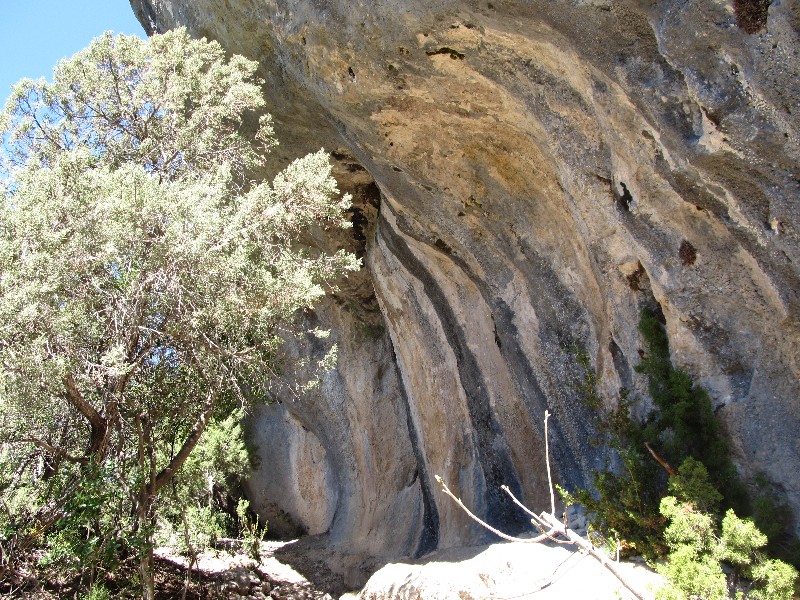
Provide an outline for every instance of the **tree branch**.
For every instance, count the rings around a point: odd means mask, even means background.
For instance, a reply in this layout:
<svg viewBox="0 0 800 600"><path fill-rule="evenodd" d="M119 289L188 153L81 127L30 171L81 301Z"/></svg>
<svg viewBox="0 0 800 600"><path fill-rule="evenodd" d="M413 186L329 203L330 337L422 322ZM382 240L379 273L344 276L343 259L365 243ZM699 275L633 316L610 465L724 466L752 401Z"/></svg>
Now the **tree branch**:
<svg viewBox="0 0 800 600"><path fill-rule="evenodd" d="M654 459L659 463L670 476L677 476L677 472L656 453L652 448L648 442L643 442L646 448Z"/></svg>
<svg viewBox="0 0 800 600"><path fill-rule="evenodd" d="M602 552L597 550L589 541L585 540L574 531L565 527L555 516L546 513L542 513L541 517L554 528L560 527L556 530L566 537L597 560L616 577L633 596L639 600L645 600L645 598L626 578Z"/></svg>
<svg viewBox="0 0 800 600"><path fill-rule="evenodd" d="M168 465L157 474L152 483L151 492L154 494L169 481L183 464L197 444L213 412L217 395L215 390L210 390L207 397L205 406L195 425L178 452L171 460Z"/></svg>
<svg viewBox="0 0 800 600"><path fill-rule="evenodd" d="M549 538L553 531L548 532L548 534L543 534L534 538L519 538L508 535L494 528L471 512L463 503L460 499L453 494L440 476L436 475L435 478L442 487L443 491L458 504L467 515L482 526L499 537L508 541L527 543L539 543Z"/></svg>
<svg viewBox="0 0 800 600"><path fill-rule="evenodd" d="M32 443L41 448L70 462L83 464L87 462L87 457L76 457L63 450L33 436L27 436L16 441L23 443L26 442Z"/></svg>
<svg viewBox="0 0 800 600"><path fill-rule="evenodd" d="M108 430L107 421L100 414L83 396L79 390L72 374L68 374L62 379L66 389L65 399L71 404L89 421L91 429L89 446L86 452L86 456L98 455L102 450L106 442Z"/></svg>
<svg viewBox="0 0 800 600"><path fill-rule="evenodd" d="M72 374L68 374L63 378L63 382L66 388L66 392L65 397L91 424L93 428L102 429L105 425L104 420L97 410L86 400L78 389Z"/></svg>
<svg viewBox="0 0 800 600"><path fill-rule="evenodd" d="M516 498L507 485L504 485L500 488L509 495L513 502L529 515L532 517L531 522L539 528L544 533L545 531L544 526L549 524L540 516L536 514L529 509ZM549 532L544 534L552 541L559 544L573 544L573 542L566 540L559 540L549 535L555 532L552 528Z"/></svg>
<svg viewBox="0 0 800 600"><path fill-rule="evenodd" d="M139 368L154 346L151 343L143 347L138 354L132 361L127 372L118 378L114 388L114 393L121 394L136 371Z"/></svg>

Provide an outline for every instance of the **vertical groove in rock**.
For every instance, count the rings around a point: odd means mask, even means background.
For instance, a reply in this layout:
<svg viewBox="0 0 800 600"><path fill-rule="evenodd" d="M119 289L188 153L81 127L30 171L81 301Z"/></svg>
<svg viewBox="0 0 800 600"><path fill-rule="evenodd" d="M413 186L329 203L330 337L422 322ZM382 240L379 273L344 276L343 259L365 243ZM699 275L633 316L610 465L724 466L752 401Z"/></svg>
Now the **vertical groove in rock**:
<svg viewBox="0 0 800 600"><path fill-rule="evenodd" d="M410 402L401 378L399 384L399 392L406 411L408 431L418 470L418 478L421 488L424 514L422 520L422 528L419 542L414 552L415 557L421 556L437 549L439 541L439 528L440 524L438 512L433 495L432 481L426 463L423 449L420 444L419 436L412 418ZM397 360L393 351L392 358L395 365L397 365Z"/></svg>
<svg viewBox="0 0 800 600"><path fill-rule="evenodd" d="M403 239L382 219L379 223L380 232L387 246L411 274L420 281L441 323L450 348L455 357L458 368L458 376L465 393L474 437L485 484L486 505L481 516L495 527L513 534L529 528L528 521L500 489L502 485L507 485L517 495L521 495L519 478L508 454L508 449L502 432L492 412L482 369L464 338L460 323L453 313L442 289L411 251Z"/></svg>

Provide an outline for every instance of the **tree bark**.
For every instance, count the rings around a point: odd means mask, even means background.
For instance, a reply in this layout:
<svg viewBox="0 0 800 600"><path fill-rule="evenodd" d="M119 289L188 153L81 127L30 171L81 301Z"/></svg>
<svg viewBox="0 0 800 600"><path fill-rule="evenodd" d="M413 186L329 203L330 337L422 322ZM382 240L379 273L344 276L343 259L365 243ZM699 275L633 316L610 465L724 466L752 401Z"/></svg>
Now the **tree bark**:
<svg viewBox="0 0 800 600"><path fill-rule="evenodd" d="M140 557L139 569L142 580L142 600L154 600L154 582L153 533L154 523L152 514L154 501L160 489L172 479L196 446L213 412L217 395L214 390L209 390L204 408L195 425L180 449L165 468L156 474L155 456L150 424L146 414L136 416L135 422L138 438L138 466L142 476L142 481L138 496L134 529L138 531L141 541L139 549Z"/></svg>
<svg viewBox="0 0 800 600"><path fill-rule="evenodd" d="M89 421L90 427L90 439L88 447L85 453L86 458L99 457L104 445L106 445L109 429L107 421L100 414L83 396L79 390L72 374L68 374L62 379L66 389L65 398L71 404Z"/></svg>
<svg viewBox="0 0 800 600"><path fill-rule="evenodd" d="M143 600L154 600L155 596L153 544L152 534L153 526L151 513L153 496L148 493L144 485L137 512L137 517L141 526L142 542L139 549L140 553L140 574L142 581L142 596Z"/></svg>
<svg viewBox="0 0 800 600"><path fill-rule="evenodd" d="M153 528L152 515L151 516L154 495L152 488L153 475L152 454L147 446L152 446L149 425L141 415L136 417L135 421L139 439L137 456L139 469L141 474L141 481L136 508L136 521L134 525L134 532L138 534L141 541L138 548L140 559L139 569L142 582L142 600L154 600L154 570L152 532Z"/></svg>
<svg viewBox="0 0 800 600"><path fill-rule="evenodd" d="M155 477L151 489L154 494L170 480L185 461L199 441L202 434L213 412L216 398L216 392L212 390L208 393L205 406L195 425L178 452L172 459L167 466L158 473Z"/></svg>

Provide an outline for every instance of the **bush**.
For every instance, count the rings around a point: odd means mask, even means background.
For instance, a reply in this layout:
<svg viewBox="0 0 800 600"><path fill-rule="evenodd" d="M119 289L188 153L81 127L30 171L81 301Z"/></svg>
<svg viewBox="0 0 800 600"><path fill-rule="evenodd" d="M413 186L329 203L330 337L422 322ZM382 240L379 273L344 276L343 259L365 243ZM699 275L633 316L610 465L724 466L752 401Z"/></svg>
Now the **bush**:
<svg viewBox="0 0 800 600"><path fill-rule="evenodd" d="M658 572L666 578L668 583L659 590L656 600L674 600L700 597L709 600L724 600L728 599L726 578L719 562L712 556L714 523L711 516L698 511L689 503L680 503L675 497L665 497L661 503L661 513L671 521L665 532L665 540L670 549L667 561L657 567Z"/></svg>
<svg viewBox="0 0 800 600"><path fill-rule="evenodd" d="M792 566L778 560L767 558L757 550L767 544L767 539L750 520L738 518L733 510L728 510L723 518L720 531L714 516L699 510L691 502L682 502L671 496L663 498L660 507L661 513L671 521L665 532L665 540L670 550L667 560L656 568L668 581L658 592L656 600L687 600L691 598L702 598L708 600L728 600L730 587L734 588L736 598L780 600L791 600L797 572ZM734 574L741 578L731 577L730 583L723 567L723 561L734 568Z"/></svg>
<svg viewBox="0 0 800 600"><path fill-rule="evenodd" d="M646 356L635 369L648 377L648 390L658 410L649 416L643 435L672 464L680 464L689 456L704 464L711 476L711 481L722 493L725 504L734 507L741 512L747 512L747 501L745 491L730 457L729 445L713 412L710 398L703 388L695 384L687 372L672 367L666 330L654 312L644 310L640 316L639 328L646 350Z"/></svg>
<svg viewBox="0 0 800 600"><path fill-rule="evenodd" d="M268 529L268 523L265 521L261 526L257 517L251 515L249 509L249 502L244 499L240 499L237 506L237 513L244 549L255 561L260 561L261 543Z"/></svg>
<svg viewBox="0 0 800 600"><path fill-rule="evenodd" d="M82 600L111 600L111 594L109 590L101 584L96 584L91 587L89 591L86 595L82 596Z"/></svg>
<svg viewBox="0 0 800 600"><path fill-rule="evenodd" d="M728 599L728 586L743 581L742 598L790 598L797 571L780 560L769 559L760 551L769 541L753 521L740 519L732 508L747 510L750 505L730 456L728 444L714 415L709 397L686 373L671 366L666 330L653 312L643 311L638 326L647 352L636 370L648 377L648 390L657 408L641 423L631 417L631 400L626 390L621 391L617 408L598 418L597 427L618 461L613 471L609 460L605 469L594 473L596 495L584 489L563 496L568 503L581 502L590 513L592 526L608 537L619 537L623 551L636 552L651 560L667 556L658 569L670 582L658 594L659 600ZM784 540L791 519L789 511L768 493L761 493L753 504L760 521L769 526L770 536ZM585 352L577 352L577 364L584 370L578 388L588 406L601 412L603 404L595 388L597 381ZM730 582L721 563L729 564ZM723 519L718 516L721 507L728 509ZM768 482L762 481L758 488L768 490ZM679 465L676 472L671 465Z"/></svg>

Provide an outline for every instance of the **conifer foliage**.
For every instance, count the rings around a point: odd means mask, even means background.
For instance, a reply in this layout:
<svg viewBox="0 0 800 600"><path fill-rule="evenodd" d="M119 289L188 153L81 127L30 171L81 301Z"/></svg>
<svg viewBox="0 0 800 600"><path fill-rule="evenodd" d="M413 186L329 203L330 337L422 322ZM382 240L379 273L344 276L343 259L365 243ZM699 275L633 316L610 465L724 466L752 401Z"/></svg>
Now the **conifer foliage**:
<svg viewBox="0 0 800 600"><path fill-rule="evenodd" d="M321 298L340 276L359 267L355 257L342 251L332 255L302 246L301 236L309 226L346 227L347 197L339 197L327 155L321 151L295 161L270 183L251 180L275 140L268 116L257 117L265 105L254 63L236 55L228 58L217 43L191 39L184 29L146 39L105 34L76 56L57 64L52 82L24 80L17 85L0 118L3 141L0 177L0 443L2 447L0 537L4 557L44 547L37 564L84 565L80 575L90 578L132 549L140 553L143 596L153 597L152 541L165 490L183 479L176 477L211 423L222 422L232 409L265 398L270 379L280 367L280 345L289 337L303 333L297 314Z"/></svg>
<svg viewBox="0 0 800 600"><path fill-rule="evenodd" d="M632 399L626 389L621 391L617 407L597 419L598 430L619 461L615 469L611 464L594 474L595 493L585 489L562 493L566 501L583 505L589 513L592 527L620 543L624 552L641 555L654 562L667 583L658 591L657 600L726 600L733 598L791 600L798 573L793 566L773 557L790 553L774 543L769 548L768 539L758 528L767 525L776 541L786 536L786 520L780 517L780 504L762 496L759 527L750 519L739 518L736 513L749 515L753 508L731 459L727 441L715 417L708 394L686 372L672 366L666 330L656 313L646 310L641 313L639 329L647 352L635 370L647 376L648 390L656 408L641 422L631 417ZM597 380L585 351L578 350L577 361L585 373L577 387L589 407L601 412L602 404L596 388Z"/></svg>

